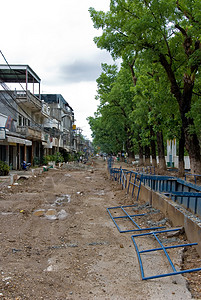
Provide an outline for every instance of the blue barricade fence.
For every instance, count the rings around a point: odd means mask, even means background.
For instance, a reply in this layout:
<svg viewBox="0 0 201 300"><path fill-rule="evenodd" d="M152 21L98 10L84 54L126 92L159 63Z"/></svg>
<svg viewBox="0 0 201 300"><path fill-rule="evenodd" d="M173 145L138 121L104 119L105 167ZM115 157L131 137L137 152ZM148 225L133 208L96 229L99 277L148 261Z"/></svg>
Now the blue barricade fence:
<svg viewBox="0 0 201 300"><path fill-rule="evenodd" d="M176 177L170 176L153 175L145 173L141 173L128 170L120 168L112 168L112 164L110 160L108 163L108 167L110 174L110 178L118 182L122 185L122 189L126 189L128 195L130 192L132 197L135 195L137 202L139 197L141 185L142 183L150 188L154 191L170 195L172 200L183 206L187 209L189 209L195 214L201 216L201 186L187 182L183 180ZM139 171L143 171L143 169L136 169ZM198 176L196 173L194 176Z"/></svg>
<svg viewBox="0 0 201 300"><path fill-rule="evenodd" d="M171 246L164 246L163 242L159 239L158 235L162 233L174 231L178 231L178 228L174 228L176 229L171 229L152 232L133 235L131 237L137 254L140 267L141 274L142 280L155 279L159 278L164 277L181 274L199 271L201 270L201 268L190 269L184 270L177 270L167 251L171 249L197 245L197 243L180 244ZM169 263L172 270L171 272L167 273L145 276L143 264L141 254L151 253L157 251L163 251L163 252L167 259ZM147 236L151 236L155 238L159 245L159 247L151 249L149 249L139 250L136 240L137 237L144 237Z"/></svg>

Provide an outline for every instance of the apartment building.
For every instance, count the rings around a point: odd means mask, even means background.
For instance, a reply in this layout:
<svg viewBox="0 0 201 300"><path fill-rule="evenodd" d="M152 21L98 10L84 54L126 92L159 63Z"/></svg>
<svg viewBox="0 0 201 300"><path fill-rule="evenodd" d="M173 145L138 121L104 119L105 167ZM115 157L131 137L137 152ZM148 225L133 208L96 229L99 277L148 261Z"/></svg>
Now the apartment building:
<svg viewBox="0 0 201 300"><path fill-rule="evenodd" d="M43 156L43 143L47 142L48 137L44 130L44 124L49 117L49 113L47 105L42 102L35 94L36 89L40 93L40 84L41 80L37 74L27 65L0 65L0 83L1 87L0 94L0 109L1 113L0 117L1 121L0 154L0 159L7 162L13 169L19 169L23 160L33 163L37 160L41 160Z"/></svg>
<svg viewBox="0 0 201 300"><path fill-rule="evenodd" d="M62 152L66 151L70 153L74 151L76 152L76 148L74 146L74 141L73 143L74 137L73 129L74 119L74 112L72 108L64 98L61 94L41 94L41 98L48 106L50 110L50 118L45 122L44 127L50 134L51 138L47 146L45 146L46 152L48 154L55 154L57 151Z"/></svg>
<svg viewBox="0 0 201 300"><path fill-rule="evenodd" d="M57 152L66 153L75 153L81 151L87 151L84 147L84 140L81 134L81 130L76 128L74 124L74 112L72 108L61 94L41 94L41 80L37 74L27 65L0 65L0 156L0 160L5 161L12 169L20 169L23 161L29 162L33 165L42 163L44 155L53 154Z"/></svg>

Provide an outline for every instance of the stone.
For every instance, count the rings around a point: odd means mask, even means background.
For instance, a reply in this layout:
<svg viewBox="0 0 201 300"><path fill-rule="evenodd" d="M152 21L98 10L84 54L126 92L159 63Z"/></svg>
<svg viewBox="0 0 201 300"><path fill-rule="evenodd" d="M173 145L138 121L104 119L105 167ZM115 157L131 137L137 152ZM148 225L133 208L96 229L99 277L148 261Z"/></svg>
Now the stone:
<svg viewBox="0 0 201 300"><path fill-rule="evenodd" d="M46 213L44 214L47 216L51 216L49 215L53 216L51 215L56 215L56 213L57 213L55 209L48 209Z"/></svg>
<svg viewBox="0 0 201 300"><path fill-rule="evenodd" d="M58 214L58 219L61 220L65 219L67 217L67 213L63 208Z"/></svg>
<svg viewBox="0 0 201 300"><path fill-rule="evenodd" d="M45 214L45 210L43 209L39 209L33 212L34 217L35 216L39 216L39 217L44 215Z"/></svg>

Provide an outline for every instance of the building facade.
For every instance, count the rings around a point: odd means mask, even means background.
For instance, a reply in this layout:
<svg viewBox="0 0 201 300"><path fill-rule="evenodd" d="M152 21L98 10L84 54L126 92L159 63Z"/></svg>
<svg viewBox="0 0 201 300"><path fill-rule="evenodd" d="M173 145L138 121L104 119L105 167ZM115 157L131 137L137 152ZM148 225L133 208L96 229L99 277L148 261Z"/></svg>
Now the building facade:
<svg viewBox="0 0 201 300"><path fill-rule="evenodd" d="M75 153L81 151L86 151L86 144L84 147L84 140L79 129L75 129L74 120L74 112L72 108L61 94L40 94L40 86L41 80L37 74L27 65L0 65L0 83L1 87L0 94L0 160L5 161L12 169L20 169L23 161L29 162L33 165L42 164L44 155L53 154L57 152L66 153Z"/></svg>
<svg viewBox="0 0 201 300"><path fill-rule="evenodd" d="M49 132L50 136L50 140L47 146L45 146L46 154L55 154L55 152L68 152L70 153L76 150L73 143L73 132L74 116L74 112L72 108L64 98L61 94L42 94L41 97L42 101L48 105L50 110L50 117L44 125L45 129Z"/></svg>

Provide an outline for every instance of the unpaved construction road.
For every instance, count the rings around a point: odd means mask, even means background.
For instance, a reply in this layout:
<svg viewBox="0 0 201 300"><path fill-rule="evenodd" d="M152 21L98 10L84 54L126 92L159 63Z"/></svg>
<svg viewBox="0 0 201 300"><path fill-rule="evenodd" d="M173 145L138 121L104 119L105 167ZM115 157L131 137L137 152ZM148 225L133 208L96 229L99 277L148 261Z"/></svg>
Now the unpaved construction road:
<svg viewBox="0 0 201 300"><path fill-rule="evenodd" d="M2 188L0 192L0 299L29 299L33 300L44 299L126 299L183 299L192 299L191 294L187 288L186 279L180 275L144 281L141 280L139 266L136 253L131 238L132 233L119 233L105 208L120 205L131 204L132 200L126 196L117 183L109 179L106 163L100 160L94 161L94 166L71 167L70 165L63 169L52 169L35 177L19 180L17 185ZM149 262L146 269L147 273L168 273L168 265L160 261L160 253L156 256L152 254L148 255ZM178 251L173 255L177 265L180 261L180 255ZM139 242L146 248L146 243L150 245L151 241L144 238Z"/></svg>

